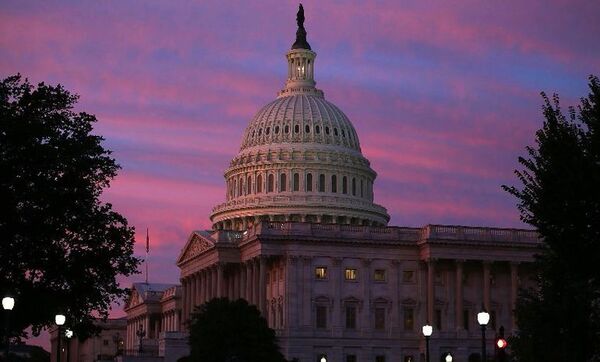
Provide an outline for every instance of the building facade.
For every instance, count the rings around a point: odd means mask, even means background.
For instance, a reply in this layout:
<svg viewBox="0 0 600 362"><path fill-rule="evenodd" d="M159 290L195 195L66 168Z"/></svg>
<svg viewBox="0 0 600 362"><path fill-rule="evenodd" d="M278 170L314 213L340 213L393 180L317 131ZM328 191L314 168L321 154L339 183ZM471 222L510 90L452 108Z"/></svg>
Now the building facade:
<svg viewBox="0 0 600 362"><path fill-rule="evenodd" d="M514 310L518 287L524 287L532 273L531 263L539 242L536 232L526 230L438 225L428 225L418 228L388 226L389 216L385 208L373 202L373 185L377 175L362 153L358 136L348 117L337 107L325 99L324 92L315 87L315 53L307 42L302 7L298 13L296 41L286 55L288 79L275 100L261 109L246 128L239 153L234 157L225 173L226 201L214 208L210 216L214 230L192 232L176 263L181 270L179 302L169 305L161 300L154 312L143 310L151 307L128 305L128 346L134 344L130 337L141 319L145 330L152 330L160 344L160 332L170 329L168 319L150 316L178 314L175 330L185 333L193 307L216 297L243 298L257 306L277 334L282 351L288 360L317 361L324 355L331 361L423 361L425 345L420 326L429 323L434 327L430 348L433 362L449 351L458 362L478 359L481 343L481 332L475 316L483 307L491 313L491 330L504 326L508 334L515 329ZM488 330L488 351L492 351L493 332Z"/></svg>

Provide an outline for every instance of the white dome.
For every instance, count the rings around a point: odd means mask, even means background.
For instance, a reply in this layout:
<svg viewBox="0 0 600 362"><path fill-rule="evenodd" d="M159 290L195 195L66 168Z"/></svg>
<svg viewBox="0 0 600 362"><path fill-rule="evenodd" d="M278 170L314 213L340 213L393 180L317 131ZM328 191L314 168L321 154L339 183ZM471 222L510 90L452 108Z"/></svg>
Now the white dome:
<svg viewBox="0 0 600 362"><path fill-rule="evenodd" d="M285 88L279 92L277 99L263 107L250 122L244 134L239 154L233 158L225 174L227 185L226 202L215 207L211 215L214 228L243 230L249 225L263 220L350 224L359 225L386 225L389 219L386 209L373 203L373 183L377 175L370 167L369 161L362 155L357 134L349 119L338 107L324 99L323 92L315 88L314 73L314 61L316 54L308 48L293 48L286 55L288 62L288 77Z"/></svg>

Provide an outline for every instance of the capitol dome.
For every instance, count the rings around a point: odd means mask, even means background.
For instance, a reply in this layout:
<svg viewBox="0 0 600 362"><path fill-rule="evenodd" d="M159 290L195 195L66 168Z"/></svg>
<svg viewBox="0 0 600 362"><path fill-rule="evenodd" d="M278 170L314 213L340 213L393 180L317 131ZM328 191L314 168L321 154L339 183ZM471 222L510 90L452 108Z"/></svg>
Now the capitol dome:
<svg viewBox="0 0 600 362"><path fill-rule="evenodd" d="M261 221L285 221L386 226L390 218L385 208L373 203L373 183L377 175L370 167L369 161L362 155L358 136L348 117L334 104L325 100L323 92L315 87L314 74L314 61L316 56L307 41L302 19L298 21L296 41L286 55L288 66L288 77L284 89L278 93L277 99L263 107L252 119L245 131L239 153L234 157L225 173L227 187L226 202L215 207L210 216L214 229L245 230L248 226Z"/></svg>

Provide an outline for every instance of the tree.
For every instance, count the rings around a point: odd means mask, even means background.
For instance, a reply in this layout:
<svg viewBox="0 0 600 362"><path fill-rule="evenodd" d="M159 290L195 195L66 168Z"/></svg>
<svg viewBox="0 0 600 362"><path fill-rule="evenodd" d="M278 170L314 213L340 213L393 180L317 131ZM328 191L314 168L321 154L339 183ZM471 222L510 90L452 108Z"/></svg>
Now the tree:
<svg viewBox="0 0 600 362"><path fill-rule="evenodd" d="M13 336L20 335L26 327L32 326L35 334L43 327L54 324L54 314L66 314L67 324L74 328L92 325L92 315L106 317L112 303L123 298L127 291L119 286L116 275L128 276L136 272L139 260L133 256L134 232L123 216L113 211L111 204L100 201L101 193L116 175L119 167L102 144L103 138L92 133L95 116L73 110L79 98L59 85L52 86L41 83L35 87L16 74L0 81L0 201L0 294L11 293L16 300L15 307L10 316Z"/></svg>
<svg viewBox="0 0 600 362"><path fill-rule="evenodd" d="M188 361L217 362L235 361L240 362L262 361L269 362L285 362L277 344L274 331L268 327L267 321L261 316L259 310L242 299L231 301L225 298L219 298L210 301L196 308L192 317L189 340L191 351Z"/></svg>
<svg viewBox="0 0 600 362"><path fill-rule="evenodd" d="M600 83L597 77L590 75L589 82L590 93L587 98L582 98L578 108L569 108L567 115L563 114L557 94L551 100L543 93L543 112L545 119L542 128L536 132L536 147L527 147L528 156L518 158L523 169L514 171L522 184L522 188L502 186L510 193L519 199L518 207L523 221L535 227L543 240L541 249L536 258L536 288L522 291L518 300L516 312L519 330L512 342L513 351L519 361L583 361L600 360L600 258Z"/></svg>

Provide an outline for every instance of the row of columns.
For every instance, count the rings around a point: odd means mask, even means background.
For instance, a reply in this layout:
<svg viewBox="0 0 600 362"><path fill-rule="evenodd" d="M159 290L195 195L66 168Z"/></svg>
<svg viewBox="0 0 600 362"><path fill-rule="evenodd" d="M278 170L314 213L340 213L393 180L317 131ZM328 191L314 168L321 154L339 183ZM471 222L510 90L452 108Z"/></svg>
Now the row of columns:
<svg viewBox="0 0 600 362"><path fill-rule="evenodd" d="M136 318L128 319L126 337L126 349L133 349L135 345L139 342L139 338L136 333L141 327L146 333L146 337L150 329L150 325L148 316L144 315Z"/></svg>
<svg viewBox="0 0 600 362"><path fill-rule="evenodd" d="M162 315L162 322L161 320L162 325L161 330L166 332L175 331L179 331L180 320L180 316L178 311L175 309L167 311Z"/></svg>
<svg viewBox="0 0 600 362"><path fill-rule="evenodd" d="M233 264L217 263L182 279L183 301L182 320L189 321L194 308L214 298L226 297L232 300L240 298L246 299L251 304L256 305L264 316L266 316L266 289L267 257L260 256L239 264Z"/></svg>
<svg viewBox="0 0 600 362"><path fill-rule="evenodd" d="M458 322L463 314L463 268L464 260L456 260L455 263L455 300L455 308L456 328L461 330L462 324ZM427 263L427 322L432 323L434 319L435 287L435 277L436 259L428 259ZM518 263L510 262L510 297L511 319L511 325L512 329L516 328L516 322L514 312L516 305L518 286ZM490 287L491 262L487 261L482 261L482 303L487 312L491 310Z"/></svg>

